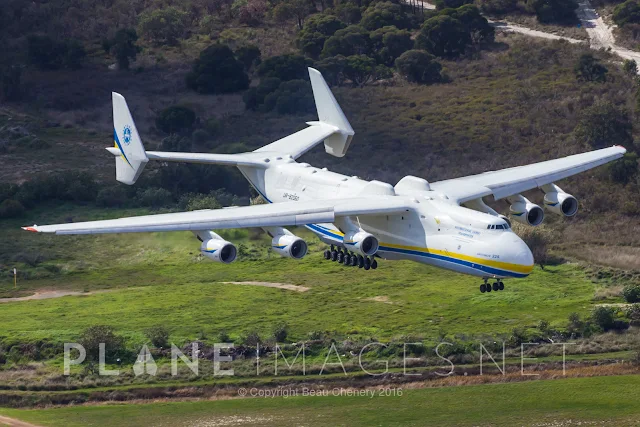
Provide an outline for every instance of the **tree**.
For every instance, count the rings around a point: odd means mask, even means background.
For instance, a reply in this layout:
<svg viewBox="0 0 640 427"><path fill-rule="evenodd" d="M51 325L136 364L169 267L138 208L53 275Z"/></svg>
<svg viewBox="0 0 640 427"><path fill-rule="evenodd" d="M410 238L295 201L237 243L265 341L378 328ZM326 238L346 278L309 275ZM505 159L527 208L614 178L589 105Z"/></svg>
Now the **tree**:
<svg viewBox="0 0 640 427"><path fill-rule="evenodd" d="M163 9L156 9L151 11L147 11L142 14L140 18L139 29L142 35L157 45L167 44L172 45L176 44L178 39L184 35L186 28L188 14L174 7L168 7Z"/></svg>
<svg viewBox="0 0 640 427"><path fill-rule="evenodd" d="M423 49L439 57L456 57L463 53L468 45L471 44L471 38L468 31L460 21L449 16L437 16L427 20L424 24L416 39L415 49Z"/></svg>
<svg viewBox="0 0 640 427"><path fill-rule="evenodd" d="M45 35L39 35L33 34L27 37L27 52L30 63L38 68L42 70L50 70L59 69L62 65L62 59L66 52L64 44L59 43L50 37Z"/></svg>
<svg viewBox="0 0 640 427"><path fill-rule="evenodd" d="M387 1L385 2L379 2L372 5L364 12L360 25L364 28L371 31L380 28L387 26L394 26L401 29L410 28L410 20L408 15L402 10L402 6L399 4L395 4Z"/></svg>
<svg viewBox="0 0 640 427"><path fill-rule="evenodd" d="M320 71L325 79L329 84L338 86L342 84L344 80L344 69L346 65L346 58L342 55L338 55L336 56L328 57L320 61L316 62L314 66Z"/></svg>
<svg viewBox="0 0 640 427"><path fill-rule="evenodd" d="M186 107L177 105L175 106L171 106L161 111L156 118L156 127L164 132L168 134L185 133L190 133L196 120L196 116L194 111Z"/></svg>
<svg viewBox="0 0 640 427"><path fill-rule="evenodd" d="M68 68L75 70L82 68L82 63L86 56L86 52L83 45L79 41L74 39L71 39L66 42L66 46L64 48L63 64Z"/></svg>
<svg viewBox="0 0 640 427"><path fill-rule="evenodd" d="M104 344L106 361L112 361L116 356L124 351L124 338L117 335L112 327L103 325L98 325L86 328L80 337L79 342L84 348L86 352L86 359L92 362L99 362L100 344Z"/></svg>
<svg viewBox="0 0 640 427"><path fill-rule="evenodd" d="M360 26L356 25L351 25L349 27L339 30L332 36L327 39L324 45L321 56L324 58L331 56L342 55L346 56L357 55L365 55L371 53L371 39L368 31Z"/></svg>
<svg viewBox="0 0 640 427"><path fill-rule="evenodd" d="M626 153L623 158L611 163L609 167L610 176L613 181L623 184L627 184L628 182L632 181L638 172L638 155L635 153Z"/></svg>
<svg viewBox="0 0 640 427"><path fill-rule="evenodd" d="M581 55L574 68L575 73L578 80L597 82L605 82L608 71L606 67L599 63L597 59L590 53L586 53Z"/></svg>
<svg viewBox="0 0 640 427"><path fill-rule="evenodd" d="M262 62L256 71L260 77L277 77L283 81L297 79L303 79L308 78L307 68L311 62L306 58L300 55L286 54L285 55L275 56L269 58Z"/></svg>
<svg viewBox="0 0 640 427"><path fill-rule="evenodd" d="M600 100L595 102L592 106L583 110L580 116L579 122L574 131L577 138L588 143L594 148L604 148L613 145L620 145L631 148L633 145L632 127L632 122L629 114L624 107L618 107L609 101L604 100Z"/></svg>
<svg viewBox="0 0 640 427"><path fill-rule="evenodd" d="M445 9L450 8L455 9L467 4L472 4L474 0L436 0L435 2L437 9Z"/></svg>
<svg viewBox="0 0 640 427"><path fill-rule="evenodd" d="M279 323L274 329L273 333L274 339L275 339L277 343L281 343L285 341L288 335L288 325L285 323Z"/></svg>
<svg viewBox="0 0 640 427"><path fill-rule="evenodd" d="M164 326L160 325L156 325L146 330L145 333L146 336L153 345L157 348L165 348L169 347L169 332Z"/></svg>
<svg viewBox="0 0 640 427"><path fill-rule="evenodd" d="M376 60L365 55L353 55L347 57L344 70L344 74L352 83L354 87L360 87L364 85L374 78L376 69Z"/></svg>
<svg viewBox="0 0 640 427"><path fill-rule="evenodd" d="M23 205L18 201L10 199L6 199L0 203L0 218L13 218L21 216L25 213L25 209Z"/></svg>
<svg viewBox="0 0 640 427"><path fill-rule="evenodd" d="M261 53L258 47L254 45L246 45L239 48L235 51L235 55L238 60L243 64L244 68L247 72L257 65L261 62Z"/></svg>
<svg viewBox="0 0 640 427"><path fill-rule="evenodd" d="M249 78L245 71L242 63L236 59L232 51L227 45L219 44L215 44L208 47L201 52L198 59L195 61L191 72L186 75L186 82L188 87L200 93L229 93L247 89L249 85Z"/></svg>
<svg viewBox="0 0 640 427"><path fill-rule="evenodd" d="M632 60L625 59L623 62L623 71L628 75L631 77L636 78L638 74L638 66L636 61L632 59Z"/></svg>
<svg viewBox="0 0 640 427"><path fill-rule="evenodd" d="M636 0L630 0L618 5L614 8L613 15L613 19L616 24L621 27L628 23L640 23L640 1Z"/></svg>
<svg viewBox="0 0 640 427"><path fill-rule="evenodd" d="M273 77L266 77L266 78L261 79L259 86L248 88L250 89L243 94L243 100L245 104L245 108L249 110L258 110L264 103L266 96L277 90L282 82L279 78Z"/></svg>
<svg viewBox="0 0 640 427"><path fill-rule="evenodd" d="M298 29L302 30L304 23L306 17L315 11L315 6L307 0L284 0L276 5L273 10L273 15L276 20L282 22L294 18L297 20Z"/></svg>
<svg viewBox="0 0 640 427"><path fill-rule="evenodd" d="M538 21L545 23L553 23L551 22L570 24L577 21L576 10L579 6L575 0L533 0L527 5L533 10L537 16Z"/></svg>
<svg viewBox="0 0 640 427"><path fill-rule="evenodd" d="M119 69L124 70L129 69L130 61L136 59L139 49L136 43L138 39L138 36L134 28L126 28L125 29L121 29L116 32L114 37L110 42L110 49L109 49L116 58Z"/></svg>
<svg viewBox="0 0 640 427"><path fill-rule="evenodd" d="M517 0L484 0L481 4L480 8L484 13L501 15L516 10L518 2Z"/></svg>
<svg viewBox="0 0 640 427"><path fill-rule="evenodd" d="M396 58L412 48L414 43L411 37L411 33L406 30L400 30L392 26L388 26L375 30L370 34L370 38L378 57L379 62L389 65L393 64Z"/></svg>
<svg viewBox="0 0 640 427"><path fill-rule="evenodd" d="M332 11L327 11L327 13L331 13L338 17L341 21L350 24L356 24L360 22L362 18L362 13L360 8L355 4L351 2L343 2L338 5L334 7Z"/></svg>
<svg viewBox="0 0 640 427"><path fill-rule="evenodd" d="M322 14L316 14L307 19L302 30L299 33L297 39L297 45L303 52L313 58L317 58L320 54L323 48L325 41L337 31L341 29L345 28L345 24L336 17L332 15Z"/></svg>
<svg viewBox="0 0 640 427"><path fill-rule="evenodd" d="M426 84L439 83L442 79L441 73L442 67L440 63L436 61L434 56L422 50L409 50L396 59L395 65L402 76L411 82Z"/></svg>
<svg viewBox="0 0 640 427"><path fill-rule="evenodd" d="M495 32L494 27L489 24L487 19L480 14L480 10L474 5L469 4L458 8L459 9L448 9L441 12L441 15L447 15L461 22L470 36L472 43L476 44L486 42L494 42Z"/></svg>
<svg viewBox="0 0 640 427"><path fill-rule="evenodd" d="M306 114L315 111L315 104L311 88L309 81L300 79L286 81L281 83L278 89L266 96L262 107L263 111L270 111L275 110L280 114Z"/></svg>
<svg viewBox="0 0 640 427"><path fill-rule="evenodd" d="M640 301L640 285L635 284L637 285L628 285L624 287L623 292L623 296L626 302L629 303L639 303Z"/></svg>

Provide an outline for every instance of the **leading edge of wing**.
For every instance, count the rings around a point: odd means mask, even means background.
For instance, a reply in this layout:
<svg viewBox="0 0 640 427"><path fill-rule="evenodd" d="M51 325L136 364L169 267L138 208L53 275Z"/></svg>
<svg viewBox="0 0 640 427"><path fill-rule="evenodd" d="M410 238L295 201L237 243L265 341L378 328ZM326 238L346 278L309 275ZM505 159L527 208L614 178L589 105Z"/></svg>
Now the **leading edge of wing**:
<svg viewBox="0 0 640 427"><path fill-rule="evenodd" d="M222 209L185 212L131 217L108 220L38 226L22 227L26 231L61 234L95 234L174 231L194 231L216 229L280 226L293 226L317 223L332 223L337 216L389 214L410 210L410 201L404 198L378 196L380 197L275 203L267 205L257 205Z"/></svg>

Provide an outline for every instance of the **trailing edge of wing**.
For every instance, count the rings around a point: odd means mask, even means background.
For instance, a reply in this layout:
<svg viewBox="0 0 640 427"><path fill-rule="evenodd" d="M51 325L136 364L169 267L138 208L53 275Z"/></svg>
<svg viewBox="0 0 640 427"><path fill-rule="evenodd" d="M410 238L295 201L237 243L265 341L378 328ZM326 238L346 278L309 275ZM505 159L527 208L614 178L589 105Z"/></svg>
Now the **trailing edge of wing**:
<svg viewBox="0 0 640 427"><path fill-rule="evenodd" d="M175 231L193 231L217 229L303 225L317 223L331 223L338 216L388 214L410 210L410 201L399 197L373 197L367 198L290 202L212 210L208 210L132 217L108 220L26 227L22 228L28 231L61 234L94 234Z"/></svg>

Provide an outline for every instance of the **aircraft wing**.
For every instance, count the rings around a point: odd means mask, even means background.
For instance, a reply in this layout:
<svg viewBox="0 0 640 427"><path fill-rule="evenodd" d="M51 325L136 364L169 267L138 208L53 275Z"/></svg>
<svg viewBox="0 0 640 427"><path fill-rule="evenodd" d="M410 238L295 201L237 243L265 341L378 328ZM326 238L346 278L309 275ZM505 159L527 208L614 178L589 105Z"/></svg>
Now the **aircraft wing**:
<svg viewBox="0 0 640 427"><path fill-rule="evenodd" d="M441 192L458 203L462 203L489 195L493 195L496 201L525 191L543 186L607 163L621 157L626 153L626 148L618 146L608 148L602 149L553 160L474 175L431 183L431 188L436 191Z"/></svg>
<svg viewBox="0 0 640 427"><path fill-rule="evenodd" d="M266 205L258 205L210 210L204 210L123 218L117 219L26 227L22 228L28 231L61 234L95 234L141 232L188 231L254 227L291 226L319 223L332 223L336 217L366 215L381 215L405 212L410 209L411 202L408 198L393 196L375 196L377 197L275 203Z"/></svg>

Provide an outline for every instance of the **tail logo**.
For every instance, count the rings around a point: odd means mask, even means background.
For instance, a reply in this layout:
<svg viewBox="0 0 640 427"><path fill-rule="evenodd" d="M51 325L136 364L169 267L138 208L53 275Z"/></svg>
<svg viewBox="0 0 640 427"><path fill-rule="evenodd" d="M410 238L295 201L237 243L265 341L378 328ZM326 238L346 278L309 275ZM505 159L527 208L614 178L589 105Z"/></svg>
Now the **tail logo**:
<svg viewBox="0 0 640 427"><path fill-rule="evenodd" d="M129 145L131 141L132 137L132 133L131 128L128 124L124 127L123 134L123 140L125 144L125 145Z"/></svg>

